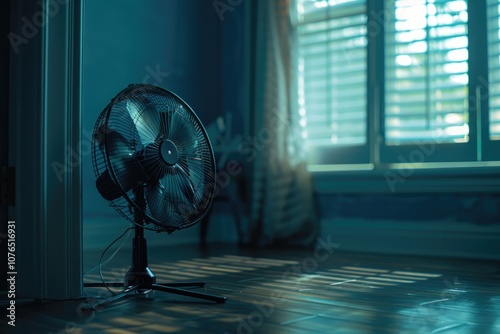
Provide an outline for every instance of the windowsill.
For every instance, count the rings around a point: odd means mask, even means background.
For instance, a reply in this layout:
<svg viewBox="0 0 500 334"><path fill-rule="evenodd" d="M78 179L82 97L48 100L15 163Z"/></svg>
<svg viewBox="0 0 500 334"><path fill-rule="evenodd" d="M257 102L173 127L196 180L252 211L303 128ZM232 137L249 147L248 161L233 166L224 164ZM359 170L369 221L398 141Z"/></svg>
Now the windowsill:
<svg viewBox="0 0 500 334"><path fill-rule="evenodd" d="M315 186L315 190L319 193L414 193L437 192L500 192L500 162L450 162L446 163L392 164L382 164L378 165L370 164L336 165L311 165L307 168L312 174Z"/></svg>

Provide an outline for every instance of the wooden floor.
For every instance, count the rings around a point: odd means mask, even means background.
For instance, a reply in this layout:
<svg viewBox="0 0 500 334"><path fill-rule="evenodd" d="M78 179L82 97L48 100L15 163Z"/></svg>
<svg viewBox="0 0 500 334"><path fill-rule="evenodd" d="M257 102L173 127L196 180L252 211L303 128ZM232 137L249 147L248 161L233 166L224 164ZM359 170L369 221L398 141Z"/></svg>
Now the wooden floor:
<svg viewBox="0 0 500 334"><path fill-rule="evenodd" d="M87 300L29 304L18 307L16 333L246 333L500 333L500 268L498 263L481 261L349 253L344 253L335 246L326 245L316 250L241 250L233 246L215 245L207 251L200 251L196 246L176 248L150 249L150 265L160 282L190 281L203 280L208 282L207 287L199 290L227 296L226 304L218 304L155 291L155 297L149 299L133 297L112 304L94 313L82 312L80 306L106 294L104 289L86 289L88 296ZM106 279L121 280L129 265L129 252L123 251L105 267ZM85 264L86 270L97 263L98 254L87 254ZM92 273L85 276L85 281L98 281L98 274ZM3 321L0 333L8 333L11 329Z"/></svg>

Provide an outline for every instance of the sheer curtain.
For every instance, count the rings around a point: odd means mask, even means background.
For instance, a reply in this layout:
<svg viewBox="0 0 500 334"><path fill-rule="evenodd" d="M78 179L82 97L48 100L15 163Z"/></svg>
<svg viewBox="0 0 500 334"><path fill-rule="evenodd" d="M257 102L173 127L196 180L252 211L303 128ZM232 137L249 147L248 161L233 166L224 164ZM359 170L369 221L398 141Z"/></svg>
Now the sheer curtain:
<svg viewBox="0 0 500 334"><path fill-rule="evenodd" d="M292 23L293 0L259 0L254 3L255 41L253 93L254 102L253 111L254 119L253 126L256 156L253 168L252 197L249 240L252 244L265 245L287 244L307 246L313 244L319 232L314 206L312 182L306 166L303 143L301 141L295 116L297 109L297 95L295 70L297 67L295 47L296 39L295 27Z"/></svg>

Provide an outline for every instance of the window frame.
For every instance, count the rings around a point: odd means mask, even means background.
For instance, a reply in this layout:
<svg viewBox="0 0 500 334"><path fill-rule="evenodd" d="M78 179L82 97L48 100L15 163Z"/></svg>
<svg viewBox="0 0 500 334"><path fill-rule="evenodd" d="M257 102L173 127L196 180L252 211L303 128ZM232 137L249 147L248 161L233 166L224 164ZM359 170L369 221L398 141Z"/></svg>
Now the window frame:
<svg viewBox="0 0 500 334"><path fill-rule="evenodd" d="M367 32L367 107L366 112L367 140L365 145L316 147L309 148L310 159L309 170L313 172L326 171L334 172L345 171L357 174L360 170L387 171L409 164L416 169L422 168L426 170L425 175L446 173L460 166L457 162L463 162L470 167L476 166L471 173L476 175L484 167L500 171L500 140L489 140L488 61L487 20L487 0L467 1L468 19L469 81L468 85L469 113L469 140L465 143L435 143L415 144L387 145L384 140L385 76L385 26L384 16L391 13L386 7L386 1L366 0L368 34Z"/></svg>

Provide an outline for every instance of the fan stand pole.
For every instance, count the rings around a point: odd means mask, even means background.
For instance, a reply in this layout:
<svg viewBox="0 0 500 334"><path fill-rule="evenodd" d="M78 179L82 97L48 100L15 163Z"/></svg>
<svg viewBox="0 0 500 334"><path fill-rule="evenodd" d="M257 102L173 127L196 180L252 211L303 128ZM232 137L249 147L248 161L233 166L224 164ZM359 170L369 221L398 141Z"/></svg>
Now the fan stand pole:
<svg viewBox="0 0 500 334"><path fill-rule="evenodd" d="M119 282L101 283L84 283L84 287L124 287L124 290L101 302L82 308L96 310L110 303L132 295L131 293L135 291L135 295L145 295L153 290L165 292L222 303L226 302L226 297L214 295L183 289L184 288L204 287L206 283L202 282L165 283L161 284L156 284L156 277L150 269L148 265L147 244L144 234L144 218L142 213L145 206L144 191L142 186L138 186L134 190L136 204L142 209L140 210L135 210L134 221L136 222L135 229L135 235L133 239L133 244L132 265L126 275L123 283Z"/></svg>

